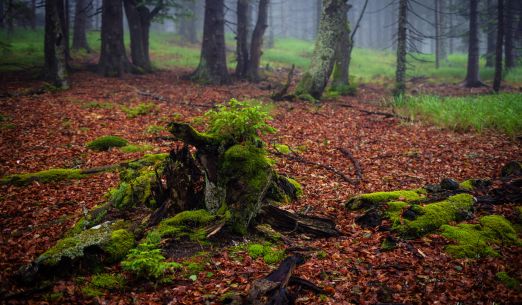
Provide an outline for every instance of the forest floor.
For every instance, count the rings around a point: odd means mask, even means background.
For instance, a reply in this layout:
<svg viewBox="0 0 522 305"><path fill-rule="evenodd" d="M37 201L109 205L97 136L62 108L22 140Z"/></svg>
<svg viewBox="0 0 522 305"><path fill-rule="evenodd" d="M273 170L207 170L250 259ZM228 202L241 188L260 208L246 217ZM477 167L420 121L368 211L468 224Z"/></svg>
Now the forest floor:
<svg viewBox="0 0 522 305"><path fill-rule="evenodd" d="M522 291L507 287L496 278L496 272L504 271L522 280L522 247L503 248L500 258L452 259L443 249L449 241L436 233L410 242L386 253L380 250L384 232L362 229L353 222L357 214L346 209L343 204L353 195L375 191L417 188L449 177L459 180L497 176L501 167L508 162L522 158L521 141L492 131L481 133L459 133L423 124L366 113L359 110L390 111L378 106L390 93L379 86L360 86L357 97L342 97L316 105L305 102L279 102L273 109L273 124L279 132L264 138L269 143L280 143L300 148L301 156L308 160L328 164L355 178L354 166L337 148L348 149L360 163L363 171L363 182L354 185L325 170L298 162L276 157L278 170L298 180L304 187L304 197L284 208L295 211L305 210L334 218L344 236L318 240L298 240L301 244L322 249L323 254L314 256L296 270L298 275L328 289L332 294L325 297L303 292L297 304L372 304L391 301L409 304L512 304L522 302ZM268 100L271 92L251 84L240 82L227 86L199 86L184 80L180 77L188 71L164 71L150 75L126 76L122 79L102 78L89 72L80 72L72 74L72 89L67 91L0 99L0 112L5 119L0 130L0 176L56 168L92 167L111 164L140 157L144 152L126 153L116 149L105 152L95 152L84 147L87 142L104 135L119 135L134 144L148 144L154 147L150 152L166 152L181 144L168 139L167 131L155 131L149 126L163 126L175 118L186 121L207 111L213 104L227 101L231 98L242 100L256 98ZM82 210L104 202L104 194L119 181L118 173L108 172L82 179L45 184L36 182L23 187L2 185L0 189L0 281L8 292L15 288L7 284L10 277L19 267L30 262L54 244L82 216ZM227 291L246 292L253 280L265 275L273 266L266 265L262 259L253 260L245 253L230 255L228 249L215 248L194 282L181 275L175 283L153 286L130 282L124 289L92 299L83 295L78 279L65 279L56 283L52 290L60 297L53 299L48 295L35 294L18 298L19 302L39 303L48 300L64 303L202 304L216 302ZM0 91L27 92L27 88L41 86L38 82L26 82L22 80L2 83ZM122 108L152 102L156 108L144 114L130 119ZM470 94L470 90L455 86L429 85L428 91L454 95ZM161 101L145 96L143 91L166 97ZM496 212L503 213L503 207L497 205Z"/></svg>

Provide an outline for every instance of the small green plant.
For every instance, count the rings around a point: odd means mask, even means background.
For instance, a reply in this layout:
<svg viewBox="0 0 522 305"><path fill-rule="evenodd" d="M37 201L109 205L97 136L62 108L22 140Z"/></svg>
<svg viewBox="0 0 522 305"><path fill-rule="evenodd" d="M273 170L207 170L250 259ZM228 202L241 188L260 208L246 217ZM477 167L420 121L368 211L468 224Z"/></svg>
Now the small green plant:
<svg viewBox="0 0 522 305"><path fill-rule="evenodd" d="M109 103L92 101L93 102L87 102L87 103L82 105L82 108L91 109L111 109L114 107L113 104Z"/></svg>
<svg viewBox="0 0 522 305"><path fill-rule="evenodd" d="M285 254L285 250L279 250L274 248L268 243L263 244L252 244L248 245L247 250L248 254L254 259L259 257L263 257L263 260L268 264L274 264L280 262L284 258Z"/></svg>
<svg viewBox="0 0 522 305"><path fill-rule="evenodd" d="M150 242L151 236L148 241L139 245L136 249L131 249L125 260L120 263L123 269L132 273L141 278L155 280L161 277L170 269L177 269L182 268L180 264L173 262L165 262L165 258L161 253L161 249L157 248L157 242Z"/></svg>
<svg viewBox="0 0 522 305"><path fill-rule="evenodd" d="M114 147L122 147L127 145L128 141L120 137L116 136L108 135L110 136L103 136L96 139L90 142L86 145L88 149L89 148L93 150L100 151L106 151Z"/></svg>
<svg viewBox="0 0 522 305"><path fill-rule="evenodd" d="M508 273L504 272L497 272L496 275L497 279L502 282L505 286L511 289L516 289L520 288L520 281L510 276Z"/></svg>
<svg viewBox="0 0 522 305"><path fill-rule="evenodd" d="M122 289L125 285L125 278L120 274L116 274L100 273L102 274L97 274L92 276L90 283L93 286L98 288L109 289L107 290L116 289Z"/></svg>
<svg viewBox="0 0 522 305"><path fill-rule="evenodd" d="M152 103L148 102L150 103L141 103L134 107L130 107L122 106L121 109L127 116L129 118L135 118L139 116L148 114L154 110L156 106Z"/></svg>
<svg viewBox="0 0 522 305"><path fill-rule="evenodd" d="M211 135L219 138L224 141L228 141L236 143L249 142L255 142L259 140L259 134L273 133L277 130L266 122L271 119L268 112L262 110L260 105L253 105L246 102L240 102L235 99L231 99L228 105L220 105L217 110L211 110L206 112L204 116L208 123L207 133Z"/></svg>
<svg viewBox="0 0 522 305"><path fill-rule="evenodd" d="M166 128L163 126L153 125L147 126L146 133L151 134L155 134L153 135L159 134L164 131L166 131Z"/></svg>

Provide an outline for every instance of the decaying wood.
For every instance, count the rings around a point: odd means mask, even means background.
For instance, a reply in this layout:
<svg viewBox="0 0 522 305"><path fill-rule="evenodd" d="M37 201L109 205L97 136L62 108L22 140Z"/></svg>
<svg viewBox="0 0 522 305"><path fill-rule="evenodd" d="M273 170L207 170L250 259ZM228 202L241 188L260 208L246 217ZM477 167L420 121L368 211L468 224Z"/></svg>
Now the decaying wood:
<svg viewBox="0 0 522 305"><path fill-rule="evenodd" d="M285 234L300 233L310 235L314 237L329 237L342 235L335 227L335 222L330 219L322 217L296 214L286 211L272 205L267 205L262 207L258 216L258 222L269 224L273 229Z"/></svg>
<svg viewBox="0 0 522 305"><path fill-rule="evenodd" d="M286 83L285 84L280 90L272 94L272 100L277 101L279 101L293 98L293 95L287 95L289 87L290 87L293 77L295 69L295 65L292 65L292 66L288 74Z"/></svg>
<svg viewBox="0 0 522 305"><path fill-rule="evenodd" d="M273 271L265 277L254 281L244 304L259 305L277 305L294 304L295 296L287 288L292 285L320 294L326 293L322 288L321 288L309 281L293 275L294 270L300 265L304 264L304 260L301 256L293 255L294 256L289 256L282 261L277 269Z"/></svg>

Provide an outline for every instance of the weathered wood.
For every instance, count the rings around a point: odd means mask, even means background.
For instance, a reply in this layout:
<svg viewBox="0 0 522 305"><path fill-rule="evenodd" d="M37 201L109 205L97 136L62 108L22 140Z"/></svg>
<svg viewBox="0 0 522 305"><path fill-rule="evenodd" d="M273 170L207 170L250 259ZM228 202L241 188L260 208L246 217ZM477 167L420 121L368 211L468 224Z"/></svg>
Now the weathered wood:
<svg viewBox="0 0 522 305"><path fill-rule="evenodd" d="M315 237L329 237L342 235L335 227L335 222L330 219L322 217L295 214L281 209L272 205L267 205L261 208L258 218L258 222L266 223L272 226L272 228L285 234L298 233L309 234Z"/></svg>

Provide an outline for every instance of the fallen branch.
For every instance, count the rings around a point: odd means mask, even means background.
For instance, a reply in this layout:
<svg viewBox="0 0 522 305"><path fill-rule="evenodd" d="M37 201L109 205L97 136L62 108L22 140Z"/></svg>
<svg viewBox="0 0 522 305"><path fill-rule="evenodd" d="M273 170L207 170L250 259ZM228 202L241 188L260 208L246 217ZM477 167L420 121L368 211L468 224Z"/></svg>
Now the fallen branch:
<svg viewBox="0 0 522 305"><path fill-rule="evenodd" d="M401 116L397 114L393 113L384 112L378 111L371 111L358 108L352 105L346 104L339 104L335 104L340 107L341 107L354 109L367 115L376 115L383 116L386 118L397 118L409 121L410 119L407 117Z"/></svg>
<svg viewBox="0 0 522 305"><path fill-rule="evenodd" d="M356 175L357 176L359 181L363 179L363 175L361 167L359 162L351 153L351 152L346 149L342 148L337 148L342 154L350 159L355 167Z"/></svg>
<svg viewBox="0 0 522 305"><path fill-rule="evenodd" d="M337 175L343 179L346 182L353 184L358 184L360 179L354 179L350 178L343 173L337 169L330 165L317 162L309 161L298 155L294 152L292 150L292 154L284 154L280 152L274 150L270 150L270 153L275 154L273 155L284 157L291 160L310 165L316 166L331 172Z"/></svg>

